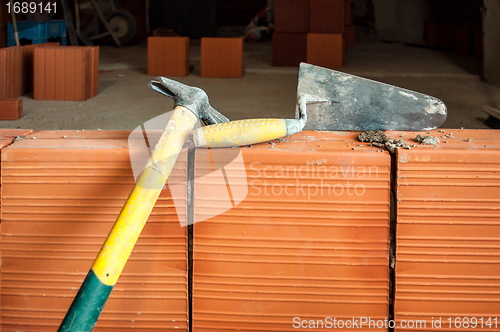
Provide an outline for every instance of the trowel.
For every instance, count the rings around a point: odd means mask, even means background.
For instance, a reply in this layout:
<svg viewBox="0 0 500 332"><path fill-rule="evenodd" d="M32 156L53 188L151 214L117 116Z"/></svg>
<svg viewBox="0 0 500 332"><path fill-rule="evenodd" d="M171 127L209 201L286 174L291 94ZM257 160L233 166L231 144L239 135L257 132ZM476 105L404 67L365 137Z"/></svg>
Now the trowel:
<svg viewBox="0 0 500 332"><path fill-rule="evenodd" d="M382 130L420 131L433 129L442 125L446 118L447 112L445 104L439 99L421 93L337 71L305 63L300 63L297 96L296 119L255 119L231 121L202 127L195 132L194 137L195 145L201 147L220 147L239 146L260 143L296 133L304 129L325 131L340 130L359 131Z"/></svg>
<svg viewBox="0 0 500 332"><path fill-rule="evenodd" d="M310 99L319 102L308 103L307 110L308 120L304 129L317 130L348 130L353 131L384 130L418 131L436 129L443 124L447 115L447 109L443 102L437 98L413 91L345 73L320 67L305 63L301 63L299 72L298 89L298 96L308 95Z"/></svg>

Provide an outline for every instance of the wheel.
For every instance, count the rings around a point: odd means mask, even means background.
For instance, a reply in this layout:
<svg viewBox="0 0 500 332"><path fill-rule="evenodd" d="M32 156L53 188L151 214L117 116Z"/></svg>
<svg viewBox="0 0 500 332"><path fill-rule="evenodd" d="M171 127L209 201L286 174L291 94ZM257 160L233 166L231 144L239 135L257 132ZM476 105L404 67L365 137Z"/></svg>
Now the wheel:
<svg viewBox="0 0 500 332"><path fill-rule="evenodd" d="M112 12L108 17L108 24L113 32L123 45L129 43L135 35L137 29L137 25L136 21L134 17L130 12L123 10L117 10Z"/></svg>

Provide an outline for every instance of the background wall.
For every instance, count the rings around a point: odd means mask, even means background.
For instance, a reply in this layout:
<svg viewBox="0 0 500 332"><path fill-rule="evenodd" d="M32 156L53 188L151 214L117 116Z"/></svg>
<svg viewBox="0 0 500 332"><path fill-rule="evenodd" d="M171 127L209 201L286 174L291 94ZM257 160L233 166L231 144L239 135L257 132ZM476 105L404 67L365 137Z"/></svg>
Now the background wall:
<svg viewBox="0 0 500 332"><path fill-rule="evenodd" d="M425 44L424 35L424 21L429 17L429 2L426 0L407 0L403 1L395 0L373 0L373 4L375 9L375 22L377 33L382 40L396 42L402 42L412 44Z"/></svg>
<svg viewBox="0 0 500 332"><path fill-rule="evenodd" d="M485 76L489 83L496 86L500 86L500 1L496 0L484 0L485 7L486 7L483 26L484 32L484 70Z"/></svg>

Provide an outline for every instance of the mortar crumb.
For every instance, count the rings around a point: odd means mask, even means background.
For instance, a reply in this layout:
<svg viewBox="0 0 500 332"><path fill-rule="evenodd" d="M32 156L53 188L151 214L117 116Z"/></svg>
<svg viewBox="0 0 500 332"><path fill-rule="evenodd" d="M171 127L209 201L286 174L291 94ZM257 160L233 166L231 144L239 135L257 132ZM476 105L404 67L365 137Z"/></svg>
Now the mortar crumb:
<svg viewBox="0 0 500 332"><path fill-rule="evenodd" d="M419 135L418 135L413 139L417 142L423 145L434 145L440 143L440 142L439 138L431 136Z"/></svg>
<svg viewBox="0 0 500 332"><path fill-rule="evenodd" d="M387 137L383 131L379 130L369 130L371 131L366 131L358 135L358 137L359 141L363 142L378 143L384 143L387 139Z"/></svg>
<svg viewBox="0 0 500 332"><path fill-rule="evenodd" d="M397 139L389 139L383 131L377 130L379 131L367 131L360 134L357 138L362 142L370 142L372 146L378 147L380 148L384 148L393 153L398 146L403 148L407 146L405 142L400 139L396 140ZM381 152L380 149L376 151Z"/></svg>

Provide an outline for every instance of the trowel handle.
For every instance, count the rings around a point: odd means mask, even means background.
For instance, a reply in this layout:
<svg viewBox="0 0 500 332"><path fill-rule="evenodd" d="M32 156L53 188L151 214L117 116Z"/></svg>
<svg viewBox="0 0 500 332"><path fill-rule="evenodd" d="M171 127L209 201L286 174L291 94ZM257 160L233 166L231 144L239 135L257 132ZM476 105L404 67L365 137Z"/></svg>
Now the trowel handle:
<svg viewBox="0 0 500 332"><path fill-rule="evenodd" d="M300 120L290 119L270 119L253 119L239 120L222 123L206 126L196 129L193 135L194 142L197 147L212 147L210 148L241 146L260 143L272 140L286 136L296 132L292 132L295 122Z"/></svg>

